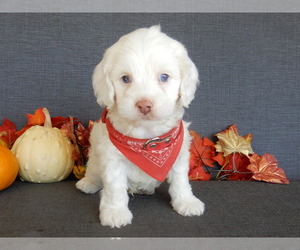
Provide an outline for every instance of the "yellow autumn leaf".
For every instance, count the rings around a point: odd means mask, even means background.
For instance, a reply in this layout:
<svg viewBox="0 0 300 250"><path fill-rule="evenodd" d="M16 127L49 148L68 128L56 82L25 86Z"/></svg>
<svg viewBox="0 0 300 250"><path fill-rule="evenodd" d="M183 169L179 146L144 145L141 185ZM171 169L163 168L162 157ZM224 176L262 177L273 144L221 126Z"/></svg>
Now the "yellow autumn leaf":
<svg viewBox="0 0 300 250"><path fill-rule="evenodd" d="M252 136L251 134L247 134L249 135L243 137L238 134L238 130L236 126L237 125L232 125L226 130L222 132L216 134L219 140L217 142L215 147L217 152L223 152L225 157L233 153L239 153L243 154L247 156L250 154L254 153L251 146Z"/></svg>
<svg viewBox="0 0 300 250"><path fill-rule="evenodd" d="M4 139L1 138L2 136L6 136L7 134L7 132L5 131L1 131L0 133L0 147L1 145L7 147L8 149L9 146Z"/></svg>

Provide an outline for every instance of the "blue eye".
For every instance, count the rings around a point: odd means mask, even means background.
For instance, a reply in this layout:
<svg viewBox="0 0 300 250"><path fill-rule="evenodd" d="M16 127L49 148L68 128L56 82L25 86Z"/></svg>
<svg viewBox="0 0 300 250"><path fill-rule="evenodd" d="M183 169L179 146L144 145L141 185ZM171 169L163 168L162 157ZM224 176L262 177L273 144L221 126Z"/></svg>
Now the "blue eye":
<svg viewBox="0 0 300 250"><path fill-rule="evenodd" d="M168 81L169 75L167 74L161 74L160 77L160 81L163 82L167 82Z"/></svg>
<svg viewBox="0 0 300 250"><path fill-rule="evenodd" d="M130 83L131 81L130 77L127 75L125 75L121 77L122 81L125 83Z"/></svg>

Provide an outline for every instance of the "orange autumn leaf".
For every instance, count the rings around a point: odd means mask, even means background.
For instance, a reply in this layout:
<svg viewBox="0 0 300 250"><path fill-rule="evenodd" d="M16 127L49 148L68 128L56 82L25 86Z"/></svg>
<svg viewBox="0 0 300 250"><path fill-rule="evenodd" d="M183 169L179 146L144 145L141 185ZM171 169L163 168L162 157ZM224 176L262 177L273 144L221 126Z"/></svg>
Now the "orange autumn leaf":
<svg viewBox="0 0 300 250"><path fill-rule="evenodd" d="M27 130L31 127L37 125L43 125L45 121L45 116L43 112L43 108L40 108L34 111L36 112L33 114L26 114L27 119L27 123L25 127L19 131L16 132L16 135L19 136L21 135ZM71 122L71 118L69 117L65 118L60 116L56 117L51 117L52 128L53 127L55 127L61 129L63 125ZM72 124L77 125L79 122L77 118L73 118L72 116Z"/></svg>
<svg viewBox="0 0 300 250"><path fill-rule="evenodd" d="M252 178L258 181L263 181L272 183L283 184L288 184L289 182L283 170L284 169L279 168L278 166L278 162L274 156L275 155L269 154L265 154L262 156L255 154L253 154L250 158L250 164L247 168L253 172L253 174Z"/></svg>
<svg viewBox="0 0 300 250"><path fill-rule="evenodd" d="M34 114L26 114L27 118L27 125L22 129L16 132L16 135L19 136L21 135L27 130L31 127L37 125L43 125L45 121L45 116L43 112L43 108L40 108L36 110Z"/></svg>
<svg viewBox="0 0 300 250"><path fill-rule="evenodd" d="M192 180L210 180L211 176L211 174L206 171L206 167L214 167L213 164L216 161L212 158L215 157L216 151L215 153L214 143L212 142L207 138L201 138L196 132L191 130L190 134L192 137L192 141L190 149L190 163L189 179Z"/></svg>
<svg viewBox="0 0 300 250"><path fill-rule="evenodd" d="M225 157L233 153L239 153L243 154L247 156L250 154L254 153L251 146L252 137L251 133L246 136L240 136L238 133L238 129L236 125L234 125L236 124L232 125L227 129L222 132L216 134L219 140L217 142L215 146L217 152L223 152Z"/></svg>
<svg viewBox="0 0 300 250"><path fill-rule="evenodd" d="M220 166L224 166L226 162L226 158L224 157L223 153L219 152L220 153L216 153L218 154L214 157L213 158Z"/></svg>
<svg viewBox="0 0 300 250"><path fill-rule="evenodd" d="M192 141L190 149L191 156L190 157L192 163L194 163L190 165L195 165L195 163L200 166L205 165L205 166L214 167L213 164L216 161L212 158L216 156L215 155L214 143L207 138L202 138L194 131L190 130L190 134L192 137Z"/></svg>
<svg viewBox="0 0 300 250"><path fill-rule="evenodd" d="M38 108L40 109L37 109L33 115L31 114L26 114L27 118L28 118L28 122L27 125L40 125L44 124L45 120L45 116L43 110L43 108Z"/></svg>

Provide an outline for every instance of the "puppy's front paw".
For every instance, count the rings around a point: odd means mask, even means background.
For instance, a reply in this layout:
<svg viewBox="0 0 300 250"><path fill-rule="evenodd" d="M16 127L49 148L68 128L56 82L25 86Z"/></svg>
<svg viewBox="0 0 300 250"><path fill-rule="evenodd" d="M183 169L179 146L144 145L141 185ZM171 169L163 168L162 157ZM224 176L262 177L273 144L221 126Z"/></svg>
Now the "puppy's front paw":
<svg viewBox="0 0 300 250"><path fill-rule="evenodd" d="M77 188L83 192L88 194L92 194L95 193L100 190L100 187L96 185L90 181L89 181L87 177L82 178L80 181L79 180L76 184L76 188Z"/></svg>
<svg viewBox="0 0 300 250"><path fill-rule="evenodd" d="M176 212L184 216L198 216L202 215L205 209L205 206L203 202L198 199L194 196L192 196L188 198L178 198L174 200L171 202L173 207Z"/></svg>
<svg viewBox="0 0 300 250"><path fill-rule="evenodd" d="M131 224L131 219L132 221L133 216L131 212L128 208L124 207L126 208L104 208L100 209L100 220L102 225L105 226L109 226L112 228L116 227L119 228L128 224Z"/></svg>

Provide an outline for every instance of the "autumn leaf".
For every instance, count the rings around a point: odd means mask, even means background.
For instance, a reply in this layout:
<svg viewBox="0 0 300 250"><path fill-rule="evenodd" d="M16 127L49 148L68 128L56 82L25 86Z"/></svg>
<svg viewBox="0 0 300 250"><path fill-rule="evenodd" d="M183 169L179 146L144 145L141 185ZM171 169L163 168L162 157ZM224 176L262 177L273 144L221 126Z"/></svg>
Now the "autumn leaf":
<svg viewBox="0 0 300 250"><path fill-rule="evenodd" d="M223 152L225 157L233 153L241 153L247 156L250 154L254 153L251 146L252 136L251 134L247 134L249 135L243 137L238 134L238 130L236 125L234 124L224 131L216 134L219 140L217 142L215 146L217 152Z"/></svg>
<svg viewBox="0 0 300 250"><path fill-rule="evenodd" d="M190 180L206 180L210 179L211 175L206 171L206 167L214 167L213 163L216 161L212 158L216 155L214 144L214 143L207 138L202 138L194 131L190 130L190 134L192 137L192 141L190 149L190 169L189 176Z"/></svg>
<svg viewBox="0 0 300 250"><path fill-rule="evenodd" d="M226 157L225 160L226 161L222 168L217 177L217 179L236 180L251 180L253 173L247 169L247 168L250 163L250 162L249 158L245 155L237 153L233 153Z"/></svg>
<svg viewBox="0 0 300 250"><path fill-rule="evenodd" d="M69 122L66 122L61 126L60 131L73 142L76 143L76 138L74 134L74 127L72 117Z"/></svg>
<svg viewBox="0 0 300 250"><path fill-rule="evenodd" d="M16 132L16 135L19 136L21 135L27 130L31 127L37 125L43 125L45 121L45 116L43 110L43 108L40 108L36 110L34 114L26 114L27 119L27 123L25 127L24 128Z"/></svg>
<svg viewBox="0 0 300 250"><path fill-rule="evenodd" d="M12 145L18 137L16 134L16 127L14 123L7 119L4 119L3 123L4 124L0 126L0 136L1 140L3 140L10 149Z"/></svg>
<svg viewBox="0 0 300 250"><path fill-rule="evenodd" d="M72 122L74 126L78 124L79 124L79 122L77 118L73 117L68 117L64 118L66 117L56 116L58 117L53 117L51 118L52 126L60 129L64 124L71 122L71 118L72 120Z"/></svg>
<svg viewBox="0 0 300 250"><path fill-rule="evenodd" d="M73 146L72 158L75 160L78 165L82 165L82 157L77 143L77 139L74 133L74 128L73 117L69 117L69 121L67 121L65 120L63 125L62 125L60 129L61 133L67 137L69 139Z"/></svg>
<svg viewBox="0 0 300 250"><path fill-rule="evenodd" d="M215 146L218 153L214 158L220 166L222 166L215 179L238 180L250 180L253 174L246 168L250 163L249 159L249 155L253 153L252 146L251 148L252 135L250 134L246 136L240 136L238 130L237 126L234 124L227 129L217 134L218 140Z"/></svg>
<svg viewBox="0 0 300 250"><path fill-rule="evenodd" d="M73 169L73 173L77 179L81 179L85 176L86 168L85 166L74 166Z"/></svg>
<svg viewBox="0 0 300 250"><path fill-rule="evenodd" d="M191 156L190 157L192 165L195 165L195 163L198 165L203 165L211 167L214 167L213 164L216 161L212 158L216 155L214 146L215 144L205 137L201 139L199 135L194 131L190 130L190 134L192 137L192 141L190 149Z"/></svg>
<svg viewBox="0 0 300 250"><path fill-rule="evenodd" d="M9 146L5 139L4 140L4 136L5 136L8 134L4 131L0 131L0 146L4 146L8 148L9 148Z"/></svg>
<svg viewBox="0 0 300 250"><path fill-rule="evenodd" d="M31 114L26 114L28 121L27 125L40 125L44 124L45 120L45 116L43 110L43 108L38 108L40 109L37 109L33 115Z"/></svg>
<svg viewBox="0 0 300 250"><path fill-rule="evenodd" d="M253 154L250 158L250 162L251 164L247 168L253 172L253 174L252 178L259 181L263 181L272 183L283 184L288 184L289 182L283 170L284 169L279 168L278 166L278 162L274 156L275 155L269 154L265 154L262 156L255 154Z"/></svg>
<svg viewBox="0 0 300 250"><path fill-rule="evenodd" d="M74 159L76 163L77 166L79 166L83 164L83 161L82 156L79 149L77 143L75 146L74 144L74 149L72 153L72 159Z"/></svg>
<svg viewBox="0 0 300 250"><path fill-rule="evenodd" d="M90 139L90 133L93 127L94 123L94 122L90 120L87 128L86 128L81 124L83 123L79 123L76 130L75 129L75 133L77 137L77 143L82 147L83 155L86 160L88 159L88 156L90 145L89 137Z"/></svg>
<svg viewBox="0 0 300 250"><path fill-rule="evenodd" d="M34 114L26 114L27 120L27 124L21 130L16 132L17 136L19 136L21 135L32 126L38 125L42 126L44 124L45 120L45 116L43 112L43 108L40 108L36 110ZM65 118L60 116L56 116L58 117L51 117L52 128L53 127L55 127L61 129L64 124L69 123L70 123L70 117ZM72 116L72 123L76 126L79 122L77 118L73 118Z"/></svg>
<svg viewBox="0 0 300 250"><path fill-rule="evenodd" d="M206 171L204 167L203 167L194 166L190 168L189 175L189 180L194 181L196 180L207 181L211 179L211 174Z"/></svg>
<svg viewBox="0 0 300 250"><path fill-rule="evenodd" d="M88 128L86 128L81 124L83 123L79 123L75 132L77 136L78 143L84 148L89 147L90 145L89 139L90 137L90 133L94 123L93 121L89 121L89 123Z"/></svg>
<svg viewBox="0 0 300 250"><path fill-rule="evenodd" d="M214 159L220 166L224 166L227 160L226 161L226 157L224 157L224 154L220 152L218 153L217 154L217 155L213 157L213 161Z"/></svg>

